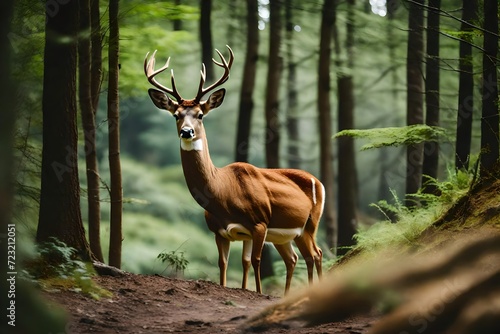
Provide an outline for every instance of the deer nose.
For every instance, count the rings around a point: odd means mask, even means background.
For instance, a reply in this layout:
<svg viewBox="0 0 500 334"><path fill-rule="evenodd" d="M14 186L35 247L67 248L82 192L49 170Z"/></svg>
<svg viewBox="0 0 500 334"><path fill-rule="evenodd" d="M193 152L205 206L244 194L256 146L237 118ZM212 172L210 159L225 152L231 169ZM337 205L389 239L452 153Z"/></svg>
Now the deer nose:
<svg viewBox="0 0 500 334"><path fill-rule="evenodd" d="M185 127L180 130L180 137L184 139L190 139L194 138L194 130L191 128Z"/></svg>

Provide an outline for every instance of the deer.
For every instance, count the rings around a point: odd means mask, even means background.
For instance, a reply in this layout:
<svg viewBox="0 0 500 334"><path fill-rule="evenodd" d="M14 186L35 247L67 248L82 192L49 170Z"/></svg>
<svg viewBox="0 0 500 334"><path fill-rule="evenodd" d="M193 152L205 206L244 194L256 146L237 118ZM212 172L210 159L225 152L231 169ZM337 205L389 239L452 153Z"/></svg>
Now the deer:
<svg viewBox="0 0 500 334"><path fill-rule="evenodd" d="M148 89L148 94L156 107L170 112L175 119L180 143L181 164L188 189L195 200L205 211L205 220L209 230L215 234L215 242L217 246L220 285L226 286L226 274L231 241L243 241L242 263L243 269L242 289L246 289L250 264L253 268L257 293L262 293L260 270L262 251L265 242L273 243L284 262L286 267L285 294L289 291L293 274L298 258L292 246L293 240L306 261L309 284L313 282L314 265L319 279L322 275L322 250L316 245L316 236L325 201L323 184L315 177L306 171L295 169L272 169L260 168L245 162L235 162L221 168L214 166L210 156L207 138L203 123L205 116L222 104L225 96L225 87L214 91L229 79L230 71L234 58L234 52L227 46L230 60L226 60L220 51L216 49L221 61L212 60L215 65L224 69L222 76L212 84L205 88L206 74L205 64L202 64L201 75L197 95L192 99L184 99L177 90L173 70L171 70L171 89L156 81L156 76L169 68L170 56L164 66L155 71L155 61L156 50L149 58L149 52L144 59L144 71L149 83L156 87ZM205 95L214 90L206 100L202 100Z"/></svg>

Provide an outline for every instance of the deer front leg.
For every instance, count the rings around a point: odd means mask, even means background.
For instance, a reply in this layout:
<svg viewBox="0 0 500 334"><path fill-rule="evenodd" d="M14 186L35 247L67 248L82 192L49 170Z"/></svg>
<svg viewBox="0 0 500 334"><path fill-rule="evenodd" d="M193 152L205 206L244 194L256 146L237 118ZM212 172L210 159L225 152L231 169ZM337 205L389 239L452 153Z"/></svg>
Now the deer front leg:
<svg viewBox="0 0 500 334"><path fill-rule="evenodd" d="M218 262L220 271L220 285L225 286L226 286L226 276L227 266L230 248L230 242L229 240L224 238L217 233L216 232L215 237L215 238L218 250L219 258Z"/></svg>
<svg viewBox="0 0 500 334"><path fill-rule="evenodd" d="M252 232L252 244L251 261L255 276L256 291L259 293L262 293L261 279L260 274L260 267L262 252L267 232L267 228L265 224L261 223L262 224L257 224Z"/></svg>
<svg viewBox="0 0 500 334"><path fill-rule="evenodd" d="M252 241L253 240L245 240L243 241L242 262L243 272L242 289L247 289L248 275L251 263Z"/></svg>

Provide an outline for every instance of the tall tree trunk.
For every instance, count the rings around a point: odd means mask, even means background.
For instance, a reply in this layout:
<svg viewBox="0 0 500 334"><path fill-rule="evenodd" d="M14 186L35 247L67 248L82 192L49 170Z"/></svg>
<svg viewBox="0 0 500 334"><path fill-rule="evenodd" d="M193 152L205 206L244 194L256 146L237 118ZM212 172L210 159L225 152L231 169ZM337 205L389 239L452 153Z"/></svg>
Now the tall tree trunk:
<svg viewBox="0 0 500 334"><path fill-rule="evenodd" d="M176 31L181 31L183 28L182 20L178 18L177 18L173 20L173 30ZM182 4L182 0L175 0L174 4L177 6L179 6Z"/></svg>
<svg viewBox="0 0 500 334"><path fill-rule="evenodd" d="M320 178L325 187L325 198L326 196L323 218L326 230L326 241L329 248L335 250L337 246L337 223L335 219L334 200L334 175L332 145L332 125L330 95L331 91L330 82L330 65L331 53L332 31L336 18L336 7L334 0L324 0L322 10L322 15L320 31L320 48L319 52L317 97L318 105L318 122L320 141Z"/></svg>
<svg viewBox="0 0 500 334"><path fill-rule="evenodd" d="M246 0L247 8L247 48L245 58L242 83L240 94L239 113L238 120L236 146L236 152L235 161L248 162L248 155L250 143L250 135L252 114L254 105L253 98L257 66L259 41L258 18L258 0Z"/></svg>
<svg viewBox="0 0 500 334"><path fill-rule="evenodd" d="M279 153L280 135L279 112L279 94L282 60L280 56L281 36L281 0L270 0L270 25L269 48L267 82L265 107L266 129L265 135L266 151L266 160L268 168L279 168Z"/></svg>
<svg viewBox="0 0 500 334"><path fill-rule="evenodd" d="M122 186L120 156L120 137L119 92L118 86L119 72L119 24L118 20L119 8L119 0L110 0L109 9L110 32L109 39L109 66L108 101L107 100L108 116L109 146L109 161L111 181L110 187L111 191L110 195L111 203L110 228L109 261L109 265L119 268L121 267L122 226Z"/></svg>
<svg viewBox="0 0 500 334"><path fill-rule="evenodd" d="M212 0L200 0L200 37L202 52L202 62L205 63L207 80L212 81L214 77L214 68L212 60L212 55L213 47L211 29L211 20Z"/></svg>
<svg viewBox="0 0 500 334"><path fill-rule="evenodd" d="M424 0L416 0L409 3L409 25L407 51L407 125L423 124L423 84L422 75L423 51L424 47L423 38L423 10ZM423 152L423 144L415 144L407 147L406 192L406 206L410 207L419 205L418 200L411 195L417 193L421 184Z"/></svg>
<svg viewBox="0 0 500 334"><path fill-rule="evenodd" d="M492 171L499 158L499 120L498 97L497 66L498 64L498 2L495 0L484 0L484 36L483 49L484 47L483 60L482 97L481 139L481 177L487 177Z"/></svg>
<svg viewBox="0 0 500 334"><path fill-rule="evenodd" d="M338 202L337 210L338 232L338 247L337 254L343 255L350 249L346 248L355 244L353 237L356 231L357 221L356 208L357 210L357 172L355 159L354 142L353 137L338 137L338 156L341 157L338 161ZM337 69L338 109L338 131L354 128L354 97L352 72L354 64L354 10L355 0L348 0L348 16L346 26L347 35L346 40L347 62L348 73L342 73L341 66Z"/></svg>
<svg viewBox="0 0 500 334"><path fill-rule="evenodd" d="M0 53L2 56L2 61L0 61L0 111L0 149L0 189L0 228L2 232L0 239L1 246L0 251L5 255L1 257L0 263L5 272L15 271L17 269L7 267L8 242L9 232L16 227L11 225L11 214L13 198L13 185L12 178L13 167L12 160L13 156L12 147L13 149L14 126L16 115L16 102L13 96L16 96L16 90L11 75L11 45L9 42L8 35L12 30L11 24L14 5L14 0L9 0L0 2ZM4 311L9 305L9 299L4 296L1 304ZM7 291L7 282L5 279L0 284L1 291Z"/></svg>
<svg viewBox="0 0 500 334"><path fill-rule="evenodd" d="M470 34L473 28L470 24L477 19L478 0L463 0L462 13L462 21L460 30L463 34L459 44L459 86L458 107L457 120L456 141L455 164L457 170L467 170L469 166L472 132L474 97L473 99L474 91L473 64L472 59L472 37Z"/></svg>
<svg viewBox="0 0 500 334"><path fill-rule="evenodd" d="M427 25L427 51L426 74L425 86L426 92L425 98L426 108L426 117L425 124L431 126L439 126L440 114L440 106L439 102L440 96L440 86L439 57L440 53L439 46L439 28L441 0L429 0L428 4ZM438 189L434 184L428 183L429 178L436 179L438 175L439 155L439 144L436 142L426 142L424 145L424 156L422 172L422 178L423 192L426 193L438 195Z"/></svg>
<svg viewBox="0 0 500 334"><path fill-rule="evenodd" d="M80 0L79 3L80 8L79 13L80 32L78 41L79 81L79 100L83 127L86 167L87 187L89 242L92 252L99 261L103 262L103 257L100 242L100 209L99 182L95 134L96 136L95 119L95 112L93 105L91 90L92 72L91 59L91 35L86 33L91 31L90 0Z"/></svg>
<svg viewBox="0 0 500 334"><path fill-rule="evenodd" d="M97 113L100 94L102 75L102 38L101 29L99 0L90 0L91 32L91 86L92 106L94 114L94 122L95 120L95 114Z"/></svg>
<svg viewBox="0 0 500 334"><path fill-rule="evenodd" d="M43 99L42 103L43 117L43 136L41 190L39 220L36 238L37 242L49 241L53 237L78 250L83 259L90 260L92 255L86 239L80 211L80 191L78 173L77 144L77 130L76 79L77 57L78 2L69 2L60 6L58 15L46 15L46 28L44 62Z"/></svg>
<svg viewBox="0 0 500 334"><path fill-rule="evenodd" d="M286 55L288 71L287 72L287 114L286 118L287 126L288 142L287 159L289 168L300 168L300 155L299 146L300 142L299 133L298 100L296 70L297 64L295 63L293 51L294 47L293 39L294 29L293 4L293 0L285 0L286 35Z"/></svg>
<svg viewBox="0 0 500 334"><path fill-rule="evenodd" d="M280 129L279 118L279 91L281 72L281 60L280 53L282 21L281 18L281 0L270 0L270 21L269 54L267 80L265 110L265 116L266 122L265 137L266 163L268 168L280 168L279 157ZM261 274L263 278L274 275L269 247L265 246L261 264Z"/></svg>

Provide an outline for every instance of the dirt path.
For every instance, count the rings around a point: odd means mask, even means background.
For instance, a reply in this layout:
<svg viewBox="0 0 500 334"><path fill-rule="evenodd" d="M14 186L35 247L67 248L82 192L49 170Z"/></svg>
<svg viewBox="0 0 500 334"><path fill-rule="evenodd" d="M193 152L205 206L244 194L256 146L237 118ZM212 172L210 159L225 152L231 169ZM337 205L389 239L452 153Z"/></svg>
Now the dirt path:
<svg viewBox="0 0 500 334"><path fill-rule="evenodd" d="M249 318L277 300L278 298L258 294L248 290L225 288L208 281L191 281L167 278L159 276L148 276L129 274L123 277L95 277L97 284L113 293L113 297L96 300L72 291L44 292L48 299L57 302L67 310L71 317L68 330L72 333L207 333L238 332L241 325ZM339 323L310 328L276 328L265 333L341 333L358 334L367 333L373 318L358 318Z"/></svg>

